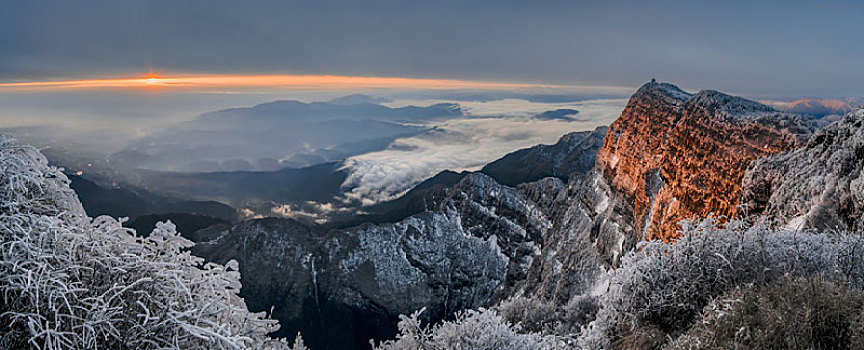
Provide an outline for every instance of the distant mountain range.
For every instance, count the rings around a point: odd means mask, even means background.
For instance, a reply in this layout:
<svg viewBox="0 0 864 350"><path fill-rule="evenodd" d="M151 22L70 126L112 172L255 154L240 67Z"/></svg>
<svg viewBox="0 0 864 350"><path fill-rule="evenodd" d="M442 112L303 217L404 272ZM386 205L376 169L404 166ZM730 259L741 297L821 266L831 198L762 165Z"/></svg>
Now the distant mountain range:
<svg viewBox="0 0 864 350"><path fill-rule="evenodd" d="M240 171L265 171L291 167L297 168L339 160L355 155L383 149L395 139L418 134L427 129L413 124L427 120L462 116L459 106L454 104L441 104L424 107L413 106L393 108L371 103L375 98L354 95L328 102L277 101L246 108L234 108L204 114L190 121L178 124L143 138L110 156L111 166L161 171L198 172Z"/></svg>
<svg viewBox="0 0 864 350"><path fill-rule="evenodd" d="M841 116L851 111L857 102L851 99L831 99L809 98L804 98L791 101L761 101L779 110L792 113L811 115L817 118L822 118L828 116Z"/></svg>

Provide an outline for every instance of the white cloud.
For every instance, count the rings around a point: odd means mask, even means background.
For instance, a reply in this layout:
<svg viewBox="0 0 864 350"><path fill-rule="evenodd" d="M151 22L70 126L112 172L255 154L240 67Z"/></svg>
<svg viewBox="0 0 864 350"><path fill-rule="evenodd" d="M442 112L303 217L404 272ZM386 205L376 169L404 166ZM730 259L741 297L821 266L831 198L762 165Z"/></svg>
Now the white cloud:
<svg viewBox="0 0 864 350"><path fill-rule="evenodd" d="M530 101L522 99L505 99L486 101L468 101L434 100L425 99L417 100L401 99L382 104L389 107L424 106L440 103L458 103L466 113L472 116L490 116L495 117L504 116L529 118L546 111L558 109L576 109L580 112L577 119L590 120L601 116L596 113L607 113L594 108L604 105L612 105L619 109L615 112L615 118L626 103L625 99L591 100L580 102L548 103Z"/></svg>
<svg viewBox="0 0 864 350"><path fill-rule="evenodd" d="M321 203L313 201L307 201L303 203L297 203L279 204L270 208L270 214L276 215L297 220L301 220L305 219L312 220L320 225L328 222L330 217L335 214L343 214L347 213L364 214L362 211L356 211L350 208L340 207L331 203Z"/></svg>
<svg viewBox="0 0 864 350"><path fill-rule="evenodd" d="M583 102L550 104L508 99L488 102L458 102L469 113L469 117L444 121L427 125L434 128L431 132L413 137L398 139L386 150L356 156L348 159L345 166L351 171L343 186L353 189L346 194L345 201L358 201L364 205L368 205L397 197L418 183L444 170L477 170L487 163L518 149L540 144L552 144L564 134L575 131L590 130L600 125L607 125L617 118L626 103L624 99L608 100L592 100ZM563 108L571 108L579 111L577 120L538 120L530 117L544 111ZM389 105L419 105L454 101L425 101L394 101Z"/></svg>

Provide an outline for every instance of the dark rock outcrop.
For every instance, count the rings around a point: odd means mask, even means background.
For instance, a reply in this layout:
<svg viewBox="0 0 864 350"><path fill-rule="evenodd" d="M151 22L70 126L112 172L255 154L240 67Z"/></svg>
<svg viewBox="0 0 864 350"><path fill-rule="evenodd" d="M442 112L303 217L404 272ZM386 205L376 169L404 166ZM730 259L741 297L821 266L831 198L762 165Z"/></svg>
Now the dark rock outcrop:
<svg viewBox="0 0 864 350"><path fill-rule="evenodd" d="M607 130L607 126L601 126L592 131L575 132L564 135L554 145L539 145L529 148L518 150L484 166L481 172L492 177L500 183L511 186L539 180L546 177L556 177L562 180L566 181L571 174L576 173L584 174L588 172L594 167L596 155L602 144Z"/></svg>

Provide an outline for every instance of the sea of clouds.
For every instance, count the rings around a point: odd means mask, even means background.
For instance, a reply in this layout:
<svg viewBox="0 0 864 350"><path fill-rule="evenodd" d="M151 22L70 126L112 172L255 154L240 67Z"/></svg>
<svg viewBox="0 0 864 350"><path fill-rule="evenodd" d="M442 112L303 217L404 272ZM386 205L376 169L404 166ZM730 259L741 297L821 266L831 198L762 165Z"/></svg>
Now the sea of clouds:
<svg viewBox="0 0 864 350"><path fill-rule="evenodd" d="M561 103L542 103L516 99L504 99L492 101L401 100L389 102L387 106L426 105L445 102L458 103L468 115L462 118L424 124L432 129L428 133L396 140L386 149L349 158L345 166L350 173L343 186L350 189L344 196L343 201L368 205L398 197L417 184L444 170L479 170L482 166L515 150L541 144L553 144L564 134L575 131L591 130L600 125L607 125L616 119L626 103L626 99L608 99ZM579 112L568 119L540 119L535 117L542 112L557 109L573 109Z"/></svg>

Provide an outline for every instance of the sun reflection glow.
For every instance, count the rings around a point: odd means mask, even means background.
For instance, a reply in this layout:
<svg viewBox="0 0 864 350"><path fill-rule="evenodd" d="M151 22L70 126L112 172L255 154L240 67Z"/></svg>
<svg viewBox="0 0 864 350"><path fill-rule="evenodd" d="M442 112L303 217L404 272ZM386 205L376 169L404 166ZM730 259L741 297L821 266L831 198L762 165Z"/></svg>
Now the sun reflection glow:
<svg viewBox="0 0 864 350"><path fill-rule="evenodd" d="M152 73L139 78L115 78L54 81L0 82L0 91L82 90L93 89L150 89L154 88L165 89L208 90L237 89L331 90L360 89L492 89L499 90L529 88L561 88L573 86L475 81L441 79L428 79L389 77L340 76L332 75L289 75L285 74L265 75L185 75L164 76Z"/></svg>

